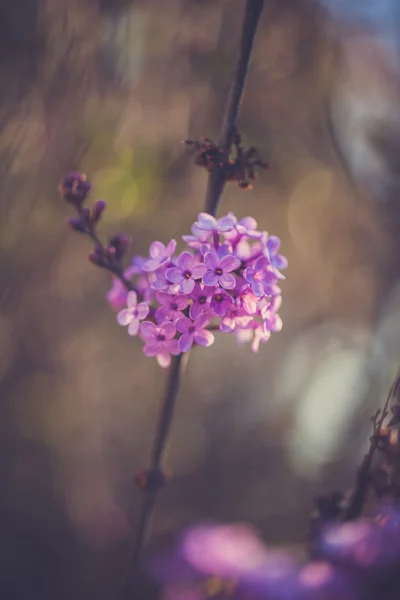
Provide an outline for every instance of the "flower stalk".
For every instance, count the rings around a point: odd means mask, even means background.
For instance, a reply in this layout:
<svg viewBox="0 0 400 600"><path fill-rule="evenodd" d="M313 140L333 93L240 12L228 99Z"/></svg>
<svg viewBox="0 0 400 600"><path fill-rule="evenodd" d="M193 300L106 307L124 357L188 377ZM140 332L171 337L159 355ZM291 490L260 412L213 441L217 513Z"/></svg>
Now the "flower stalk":
<svg viewBox="0 0 400 600"><path fill-rule="evenodd" d="M232 82L224 114L220 135L220 143L226 151L225 161L221 168L209 174L205 205L206 212L215 216L222 194L226 180L225 167L228 161L228 154L236 129L239 112L258 23L263 8L264 0L246 0L239 52ZM166 450L177 398L179 390L179 384L185 362L181 353L172 359L166 393L162 406L161 416L155 439L151 471L158 475L166 454ZM149 537L158 493L161 483L161 477L155 477L153 482L147 490L139 520L135 543L131 560L130 576L125 591L124 599L128 600L135 597L135 591L137 583L137 575L145 545Z"/></svg>

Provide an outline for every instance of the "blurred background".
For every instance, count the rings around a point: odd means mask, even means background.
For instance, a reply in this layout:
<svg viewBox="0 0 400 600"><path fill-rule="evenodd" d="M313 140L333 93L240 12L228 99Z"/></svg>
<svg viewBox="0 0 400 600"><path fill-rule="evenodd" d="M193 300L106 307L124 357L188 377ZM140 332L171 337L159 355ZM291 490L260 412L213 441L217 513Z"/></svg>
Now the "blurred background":
<svg viewBox="0 0 400 600"><path fill-rule="evenodd" d="M8 600L25 598L90 600L118 598L127 573L127 560L141 499L132 479L147 463L166 373L142 354L140 340L130 339L105 301L110 278L87 261L90 245L65 227L69 209L58 197L57 186L65 170L84 170L94 183L93 197L109 202L101 234L125 231L133 235L132 254L146 254L152 240L168 241L187 232L203 205L207 174L195 166L180 144L185 138L217 137L236 54L244 2L237 0L18 0L0 3L0 282L0 596ZM267 543L300 548L305 539L314 499L319 492L350 488L370 435L370 418L387 392L400 355L399 216L398 204L400 143L398 30L400 15L395 2L268 0L261 22L240 119L240 129L246 145L256 144L271 167L249 192L228 184L219 214L254 215L260 227L282 238L282 253L288 257L282 314L285 327L256 353L221 334L210 349L198 349L192 355L180 395L168 460L175 476L159 501L151 552L170 541L184 526L206 519L249 522L258 527ZM157 597L150 582L142 597Z"/></svg>

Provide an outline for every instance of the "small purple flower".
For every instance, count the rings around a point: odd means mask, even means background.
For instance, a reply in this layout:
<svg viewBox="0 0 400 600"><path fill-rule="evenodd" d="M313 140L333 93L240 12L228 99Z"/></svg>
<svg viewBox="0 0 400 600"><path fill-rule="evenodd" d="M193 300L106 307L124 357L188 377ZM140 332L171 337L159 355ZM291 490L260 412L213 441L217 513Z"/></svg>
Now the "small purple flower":
<svg viewBox="0 0 400 600"><path fill-rule="evenodd" d="M171 362L171 355L178 355L180 351L179 350L178 341L174 339L176 332L175 326L170 322L165 322L157 326L152 322L148 321L144 321L141 325L140 331L141 335L145 342L143 353L150 357L155 356L159 365L164 368L169 366Z"/></svg>
<svg viewBox="0 0 400 600"><path fill-rule="evenodd" d="M264 343L268 341L269 340L271 335L270 331L266 330L260 325L258 323L258 325L254 330L254 335L252 341L251 347L253 352L256 353L258 352L260 343Z"/></svg>
<svg viewBox="0 0 400 600"><path fill-rule="evenodd" d="M286 257L277 253L281 244L280 239L276 236L268 236L266 243L266 249L268 253L272 266L278 269L283 269L287 268L288 264Z"/></svg>
<svg viewBox="0 0 400 600"><path fill-rule="evenodd" d="M187 296L182 294L170 294L164 291L160 291L156 293L156 298L161 306L157 310L155 315L158 322L168 321L175 321L183 316L182 310L184 310L188 305L189 300Z"/></svg>
<svg viewBox="0 0 400 600"><path fill-rule="evenodd" d="M195 319L201 315L208 312L210 307L211 299L214 292L214 287L202 286L197 283L191 294L191 298L193 302L190 307L189 314L191 319Z"/></svg>
<svg viewBox="0 0 400 600"><path fill-rule="evenodd" d="M211 233L222 233L231 231L235 225L237 221L236 217L231 213L217 220L211 215L203 212L198 215L198 219L194 225L197 229Z"/></svg>
<svg viewBox="0 0 400 600"><path fill-rule="evenodd" d="M267 288L271 285L277 284L278 276L271 264L269 260L266 256L261 256L256 261L253 267L247 267L244 272L244 277L248 283L250 283L254 295L258 297L263 297L268 290Z"/></svg>
<svg viewBox="0 0 400 600"><path fill-rule="evenodd" d="M123 326L128 326L128 331L129 335L134 336L138 334L141 320L145 319L149 312L149 307L146 303L142 302L138 304L136 292L130 291L127 295L127 308L119 312L117 318L118 323Z"/></svg>
<svg viewBox="0 0 400 600"><path fill-rule="evenodd" d="M120 309L126 305L127 293L128 293L126 288L119 278L115 277L112 280L112 284L109 290L106 295L106 299L113 309Z"/></svg>
<svg viewBox="0 0 400 600"><path fill-rule="evenodd" d="M275 307L275 303L273 301L266 305L261 308L261 316L263 320L263 325L264 331L277 332L281 331L283 323L281 318L275 311L279 309ZM276 296L276 298L281 298L280 296ZM277 302L278 307L280 303Z"/></svg>
<svg viewBox="0 0 400 600"><path fill-rule="evenodd" d="M233 298L229 295L225 289L221 288L217 288L214 292L211 300L210 307L216 316L219 317L223 317L232 306L234 302Z"/></svg>
<svg viewBox="0 0 400 600"><path fill-rule="evenodd" d="M254 529L249 525L240 523L230 524L214 524L210 523L193 527L186 532L182 538L181 545L181 551L187 562L195 569L206 574L214 573L224 577L239 577L253 575L268 562L270 552L264 545Z"/></svg>
<svg viewBox="0 0 400 600"><path fill-rule="evenodd" d="M224 288L230 290L235 288L235 278L231 272L238 268L241 263L234 255L226 255L221 258L214 252L208 252L203 259L207 269L203 276L203 283L208 286L215 286L218 284Z"/></svg>
<svg viewBox="0 0 400 600"><path fill-rule="evenodd" d="M166 247L162 242L158 241L153 242L150 246L149 253L151 258L145 261L142 267L144 271L154 271L159 268L163 266L168 262L175 251L176 247L176 241L172 239Z"/></svg>
<svg viewBox="0 0 400 600"><path fill-rule="evenodd" d="M179 340L179 348L181 352L189 351L194 343L206 347L210 346L214 342L214 338L213 334L204 328L209 324L210 320L207 315L202 315L193 321L186 317L178 319L176 323L176 328L178 332L183 333Z"/></svg>
<svg viewBox="0 0 400 600"><path fill-rule="evenodd" d="M179 257L177 262L178 266L167 268L165 275L168 280L173 283L180 284L180 290L186 294L190 294L195 286L195 281L201 278L206 270L206 266L198 261L199 260L186 251L185 250Z"/></svg>
<svg viewBox="0 0 400 600"><path fill-rule="evenodd" d="M128 291L125 286L118 277L113 277L111 287L107 293L106 298L111 307L118 310L123 308L126 304L127 297ZM124 272L124 276L127 280L131 280L132 276L136 273L135 266L129 266Z"/></svg>

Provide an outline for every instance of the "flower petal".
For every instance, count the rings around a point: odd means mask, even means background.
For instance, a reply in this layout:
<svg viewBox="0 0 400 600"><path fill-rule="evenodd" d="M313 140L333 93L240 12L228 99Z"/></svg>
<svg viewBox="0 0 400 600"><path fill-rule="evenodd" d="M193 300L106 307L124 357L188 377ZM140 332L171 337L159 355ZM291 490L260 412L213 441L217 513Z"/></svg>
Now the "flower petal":
<svg viewBox="0 0 400 600"><path fill-rule="evenodd" d="M189 270L193 267L196 262L196 260L190 252L184 251L180 256L178 259L178 263L180 267L184 270Z"/></svg>
<svg viewBox="0 0 400 600"><path fill-rule="evenodd" d="M168 287L169 283L170 282L165 279L158 278L152 282L150 287L153 289L158 290L164 290Z"/></svg>
<svg viewBox="0 0 400 600"><path fill-rule="evenodd" d="M216 315L216 316L221 317L225 315L229 307L227 303L225 297L222 302L212 301L211 306L212 309Z"/></svg>
<svg viewBox="0 0 400 600"><path fill-rule="evenodd" d="M117 317L117 321L120 325L125 326L129 324L132 321L133 317L131 310L127 309L124 309L118 313Z"/></svg>
<svg viewBox="0 0 400 600"><path fill-rule="evenodd" d="M276 254L280 246L281 242L278 236L269 236L267 240L266 245L267 249L270 254Z"/></svg>
<svg viewBox="0 0 400 600"><path fill-rule="evenodd" d="M257 229L257 222L253 217L249 216L245 217L239 221L239 224L245 228L249 231L252 231Z"/></svg>
<svg viewBox="0 0 400 600"><path fill-rule="evenodd" d="M149 255L154 259L156 259L164 257L166 253L166 249L164 244L162 242L158 241L154 241L150 246L149 251Z"/></svg>
<svg viewBox="0 0 400 600"><path fill-rule="evenodd" d="M258 281L253 281L252 284L252 289L255 296L259 297L263 297L265 294L264 286L262 282Z"/></svg>
<svg viewBox="0 0 400 600"><path fill-rule="evenodd" d="M193 267L191 271L193 279L200 279L203 275L207 269L205 265L203 264L199 264L194 267Z"/></svg>
<svg viewBox="0 0 400 600"><path fill-rule="evenodd" d="M206 347L210 346L214 341L214 336L211 331L203 330L199 330L201 331L196 331L194 334L194 339L197 344L201 346Z"/></svg>
<svg viewBox="0 0 400 600"><path fill-rule="evenodd" d="M241 263L241 262L236 256L230 255L228 255L223 257L221 261L220 266L224 273L225 272L230 272L240 267Z"/></svg>
<svg viewBox="0 0 400 600"><path fill-rule="evenodd" d="M207 252L204 257L204 262L206 266L209 270L214 271L220 264L220 260L218 256L215 252Z"/></svg>
<svg viewBox="0 0 400 600"><path fill-rule="evenodd" d="M161 305L164 305L169 306L170 300L171 297L169 293L162 291L160 291L156 293L156 298Z"/></svg>
<svg viewBox="0 0 400 600"><path fill-rule="evenodd" d="M262 271L266 269L270 264L270 260L264 255L263 255L256 260L254 267L255 271Z"/></svg>
<svg viewBox="0 0 400 600"><path fill-rule="evenodd" d="M146 272L150 272L154 271L158 268L160 267L164 260L165 259L161 259L157 258L158 259L150 259L144 263L142 269Z"/></svg>
<svg viewBox="0 0 400 600"><path fill-rule="evenodd" d="M164 347L170 354L177 355L180 353L179 347L178 340L173 339L165 341L164 343Z"/></svg>
<svg viewBox="0 0 400 600"><path fill-rule="evenodd" d="M183 278L180 284L180 287L181 291L185 294L190 294L192 291L195 285L195 283L194 279L190 278L191 279L187 279Z"/></svg>
<svg viewBox="0 0 400 600"><path fill-rule="evenodd" d="M177 267L171 267L166 270L165 275L167 279L173 283L179 283L182 281L183 277L182 269Z"/></svg>
<svg viewBox="0 0 400 600"><path fill-rule="evenodd" d="M140 323L139 319L133 319L131 323L129 324L128 329L128 334L132 336L138 335Z"/></svg>
<svg viewBox="0 0 400 600"><path fill-rule="evenodd" d="M272 262L275 267L279 269L283 269L287 268L288 264L288 260L282 255L278 254L273 257Z"/></svg>
<svg viewBox="0 0 400 600"><path fill-rule="evenodd" d="M127 306L130 308L135 307L137 304L137 295L135 291L129 291L127 295Z"/></svg>
<svg viewBox="0 0 400 600"><path fill-rule="evenodd" d="M187 296L182 294L177 294L179 295L174 296L174 300L173 300L176 304L179 310L184 310L188 305L188 300Z"/></svg>
<svg viewBox="0 0 400 600"><path fill-rule="evenodd" d="M168 257L172 256L176 249L177 243L175 239L172 239L168 244L166 248L166 252L165 253Z"/></svg>
<svg viewBox="0 0 400 600"><path fill-rule="evenodd" d="M141 325L140 331L142 335L146 338L154 338L158 333L158 329L156 325L153 322L149 321L143 321Z"/></svg>
<svg viewBox="0 0 400 600"><path fill-rule="evenodd" d="M245 294L242 298L243 307L246 312L250 314L256 314L257 310L257 305L256 298L251 294Z"/></svg>
<svg viewBox="0 0 400 600"><path fill-rule="evenodd" d="M210 271L206 271L204 274L202 279L204 284L208 286L215 286L218 282L219 278L220 277L214 273L216 272Z"/></svg>
<svg viewBox="0 0 400 600"><path fill-rule="evenodd" d="M222 287L226 289L230 290L235 288L236 281L234 276L230 273L225 273L219 277L219 282Z"/></svg>
<svg viewBox="0 0 400 600"><path fill-rule="evenodd" d="M243 275L247 282L252 283L254 280L255 270L251 267L247 267L244 272Z"/></svg>
<svg viewBox="0 0 400 600"><path fill-rule="evenodd" d="M155 356L162 350L162 346L160 342L156 341L152 342L149 342L144 345L143 350L144 354L147 356L151 357Z"/></svg>
<svg viewBox="0 0 400 600"><path fill-rule="evenodd" d="M138 305L137 306L136 311L137 309L137 315L138 319L143 320L148 315L149 311L149 306L145 303L143 302Z"/></svg>
<svg viewBox="0 0 400 600"><path fill-rule="evenodd" d="M156 355L156 360L160 367L165 368L169 367L169 366L171 362L171 356L166 351L162 351Z"/></svg>
<svg viewBox="0 0 400 600"><path fill-rule="evenodd" d="M281 317L277 314L275 314L271 316L271 317L268 324L268 329L273 332L278 332L282 330L283 324Z"/></svg>
<svg viewBox="0 0 400 600"><path fill-rule="evenodd" d="M275 312L279 309L282 304L282 296L278 295L279 296L274 296L271 300L268 307L270 311Z"/></svg>
<svg viewBox="0 0 400 600"><path fill-rule="evenodd" d="M232 227L236 224L237 220L233 213L230 213L230 214L221 218L217 221L218 229L218 230L222 232L226 232L232 229Z"/></svg>
<svg viewBox="0 0 400 600"><path fill-rule="evenodd" d="M224 332L230 333L230 332L234 331L235 327L236 327L236 323L234 319L227 317L226 317L221 320L220 326L220 330Z"/></svg>
<svg viewBox="0 0 400 600"><path fill-rule="evenodd" d="M201 242L206 242L210 236L210 232L211 231L202 229L195 223L192 227L191 230L196 239Z"/></svg>
<svg viewBox="0 0 400 600"><path fill-rule="evenodd" d="M195 330L200 330L204 328L205 326L209 324L210 320L210 319L207 315L203 315L198 318L194 321Z"/></svg>
<svg viewBox="0 0 400 600"><path fill-rule="evenodd" d="M176 333L176 329L173 323L167 321L163 323L162 323L159 328L160 334L166 336L164 337L168 340L174 337Z"/></svg>
<svg viewBox="0 0 400 600"><path fill-rule="evenodd" d="M198 221L194 224L200 229L201 229L209 231L213 230L217 228L217 222L215 218L211 215L203 212L198 215Z"/></svg>
<svg viewBox="0 0 400 600"><path fill-rule="evenodd" d="M199 304L197 301L190 306L189 314L191 318L193 320L197 318L205 311L208 304Z"/></svg>
<svg viewBox="0 0 400 600"><path fill-rule="evenodd" d="M179 340L179 348L181 352L185 352L189 351L192 347L194 341L193 334L188 333L184 333Z"/></svg>
<svg viewBox="0 0 400 600"><path fill-rule="evenodd" d="M185 317L178 319L175 324L176 330L181 333L186 333L191 325L192 327L192 322L189 318Z"/></svg>

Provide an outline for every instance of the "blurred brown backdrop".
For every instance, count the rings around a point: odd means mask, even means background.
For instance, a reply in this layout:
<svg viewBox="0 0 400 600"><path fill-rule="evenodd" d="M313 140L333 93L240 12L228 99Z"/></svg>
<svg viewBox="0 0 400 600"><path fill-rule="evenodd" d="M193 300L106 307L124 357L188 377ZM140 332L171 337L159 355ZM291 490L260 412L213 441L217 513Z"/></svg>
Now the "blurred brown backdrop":
<svg viewBox="0 0 400 600"><path fill-rule="evenodd" d="M68 211L55 192L65 170L83 169L94 182L94 196L109 201L102 234L125 230L133 235L132 253L144 254L153 239L180 238L202 208L207 178L182 150L181 139L217 135L236 52L243 4L241 0L18 0L0 5L0 392L1 396L0 479L0 594L1 598L116 599L126 573L126 559L141 498L133 483L134 474L146 464L166 373L141 353L141 342L128 338L104 300L110 279L88 263L89 245L64 226ZM279 236L290 264L284 285L283 330L256 354L222 334L210 349L199 349L192 355L181 393L169 455L175 477L160 499L152 547L173 537L183 526L205 518L250 521L261 528L267 542L295 546L304 540L315 493L350 486L368 439L370 417L386 390L398 357L400 324L398 319L396 205L391 194L376 202L376 189L351 169L354 146L341 144L347 132L356 146L357 134L350 128L354 116L343 92L353 82L353 91L366 101L372 88L382 100L393 94L393 78L384 52L378 53L369 33L340 31L312 0L266 2L240 120L245 143L256 143L272 167L248 193L228 185L220 211L255 216L261 227ZM375 183L384 185L388 173L385 157L374 149L360 163L368 173L373 162ZM391 103L385 104L373 131L389 128Z"/></svg>

